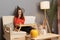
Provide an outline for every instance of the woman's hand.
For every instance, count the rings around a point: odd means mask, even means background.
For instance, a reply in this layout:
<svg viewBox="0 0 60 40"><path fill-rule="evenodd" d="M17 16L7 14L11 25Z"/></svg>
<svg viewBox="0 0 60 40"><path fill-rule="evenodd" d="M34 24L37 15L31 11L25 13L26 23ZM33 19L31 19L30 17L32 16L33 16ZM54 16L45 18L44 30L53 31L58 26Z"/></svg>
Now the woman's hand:
<svg viewBox="0 0 60 40"><path fill-rule="evenodd" d="M20 26L20 24L16 24L16 26Z"/></svg>
<svg viewBox="0 0 60 40"><path fill-rule="evenodd" d="M13 28L15 29L13 30L18 32L18 29L17 28Z"/></svg>

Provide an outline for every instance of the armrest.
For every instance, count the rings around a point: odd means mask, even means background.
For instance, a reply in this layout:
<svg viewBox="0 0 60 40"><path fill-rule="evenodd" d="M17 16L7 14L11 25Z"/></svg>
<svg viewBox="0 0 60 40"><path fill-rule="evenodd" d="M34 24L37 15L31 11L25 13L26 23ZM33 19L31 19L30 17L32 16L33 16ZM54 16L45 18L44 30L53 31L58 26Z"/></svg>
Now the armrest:
<svg viewBox="0 0 60 40"><path fill-rule="evenodd" d="M8 33L10 33L10 28L8 27L4 27L4 31Z"/></svg>
<svg viewBox="0 0 60 40"><path fill-rule="evenodd" d="M6 28L4 31L8 33L10 33L10 30L9 32Z"/></svg>

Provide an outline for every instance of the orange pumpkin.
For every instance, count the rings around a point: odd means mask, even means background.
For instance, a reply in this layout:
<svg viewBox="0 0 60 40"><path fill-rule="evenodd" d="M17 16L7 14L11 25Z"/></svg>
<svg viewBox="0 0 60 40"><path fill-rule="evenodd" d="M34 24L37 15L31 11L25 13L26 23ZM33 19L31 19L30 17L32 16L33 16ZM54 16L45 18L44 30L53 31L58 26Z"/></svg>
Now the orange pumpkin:
<svg viewBox="0 0 60 40"><path fill-rule="evenodd" d="M34 29L33 28L30 32L31 38L36 38L38 35L38 30Z"/></svg>

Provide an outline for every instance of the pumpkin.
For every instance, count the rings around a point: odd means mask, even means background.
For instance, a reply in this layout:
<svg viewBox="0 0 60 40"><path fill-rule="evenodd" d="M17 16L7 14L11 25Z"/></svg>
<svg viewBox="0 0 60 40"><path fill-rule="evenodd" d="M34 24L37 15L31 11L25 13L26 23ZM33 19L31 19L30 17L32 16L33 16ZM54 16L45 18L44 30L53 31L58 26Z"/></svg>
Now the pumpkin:
<svg viewBox="0 0 60 40"><path fill-rule="evenodd" d="M30 32L31 38L36 38L38 35L38 30L34 29L33 28Z"/></svg>

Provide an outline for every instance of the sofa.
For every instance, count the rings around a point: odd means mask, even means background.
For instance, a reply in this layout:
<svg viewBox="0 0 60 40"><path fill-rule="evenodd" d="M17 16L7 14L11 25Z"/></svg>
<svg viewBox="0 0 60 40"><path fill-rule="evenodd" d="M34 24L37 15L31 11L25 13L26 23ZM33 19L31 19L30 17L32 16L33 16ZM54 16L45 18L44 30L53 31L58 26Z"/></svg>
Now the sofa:
<svg viewBox="0 0 60 40"><path fill-rule="evenodd" d="M19 31L17 32L12 29L14 29L13 20L14 16L2 16L3 28L4 33L3 36L6 40L25 40L25 36L27 35L26 32L22 31ZM25 16L25 21L24 25L19 25L22 26L27 26L25 25L29 26L33 26L31 27L36 28L36 24L35 19L37 17L33 16Z"/></svg>

